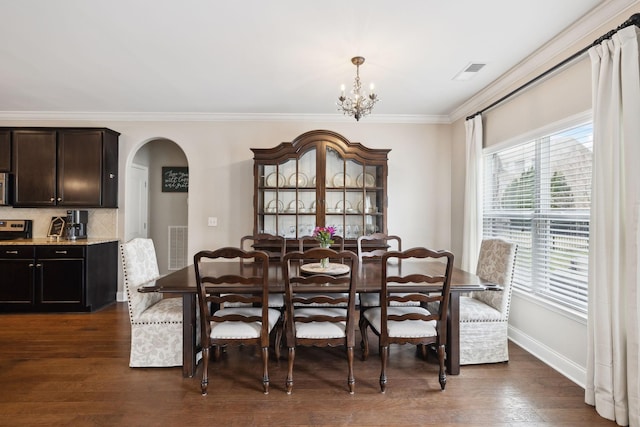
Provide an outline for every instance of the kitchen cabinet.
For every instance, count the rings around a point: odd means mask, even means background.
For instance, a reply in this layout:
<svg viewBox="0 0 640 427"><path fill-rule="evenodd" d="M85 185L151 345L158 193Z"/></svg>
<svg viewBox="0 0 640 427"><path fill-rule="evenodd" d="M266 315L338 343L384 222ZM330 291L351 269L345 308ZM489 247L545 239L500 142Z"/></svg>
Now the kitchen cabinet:
<svg viewBox="0 0 640 427"><path fill-rule="evenodd" d="M254 148L254 233L267 233L281 235L290 240L296 240L305 235L311 235L316 226L334 226L337 234L345 238L345 247L355 250L356 240L361 234L387 233L387 162L389 149L370 149L359 143L353 143L335 132L323 130L314 130L301 135L292 142L285 142L271 149ZM294 242L287 247L297 247Z"/></svg>
<svg viewBox="0 0 640 427"><path fill-rule="evenodd" d="M12 129L13 143L14 200L13 205L17 207L46 207L53 206L76 207L117 207L118 167L118 133L109 129L99 128L63 128L57 129L41 128L19 129Z"/></svg>
<svg viewBox="0 0 640 427"><path fill-rule="evenodd" d="M7 130L0 130L0 172L11 172L11 132Z"/></svg>
<svg viewBox="0 0 640 427"><path fill-rule="evenodd" d="M0 245L0 276L4 277L0 285L0 311L11 312L60 312L76 311L80 312L93 311L115 301L117 286L117 241L96 244L52 245Z"/></svg>
<svg viewBox="0 0 640 427"><path fill-rule="evenodd" d="M0 246L0 274L3 278L0 281L0 311L32 311L34 308L34 288L33 284L34 276L34 269L35 265L34 260L35 254L33 246Z"/></svg>

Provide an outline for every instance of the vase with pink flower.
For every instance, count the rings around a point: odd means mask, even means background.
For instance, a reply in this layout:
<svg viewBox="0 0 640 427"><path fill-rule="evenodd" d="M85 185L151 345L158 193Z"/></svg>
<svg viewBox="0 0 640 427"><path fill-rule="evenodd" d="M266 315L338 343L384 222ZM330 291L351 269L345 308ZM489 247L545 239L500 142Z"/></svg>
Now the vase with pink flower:
<svg viewBox="0 0 640 427"><path fill-rule="evenodd" d="M333 237L336 231L334 227L315 227L313 234L313 236L319 243L320 247L325 248L329 248L334 242ZM329 264L329 258L324 258L320 260L320 264L322 268L328 268Z"/></svg>

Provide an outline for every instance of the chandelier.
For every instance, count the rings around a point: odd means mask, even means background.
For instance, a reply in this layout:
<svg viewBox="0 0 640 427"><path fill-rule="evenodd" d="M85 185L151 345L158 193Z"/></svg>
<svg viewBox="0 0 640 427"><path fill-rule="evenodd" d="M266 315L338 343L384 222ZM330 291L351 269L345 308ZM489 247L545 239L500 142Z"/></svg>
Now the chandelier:
<svg viewBox="0 0 640 427"><path fill-rule="evenodd" d="M356 121L370 113L374 105L378 100L377 94L375 94L373 84L370 87L370 92L367 96L366 92L361 91L361 84L359 74L359 66L363 64L366 59L363 57L358 56L351 59L351 61L356 67L356 75L351 94L353 97L345 98L345 86L341 85L341 93L336 104L339 112L340 110L345 115L353 116L356 120Z"/></svg>

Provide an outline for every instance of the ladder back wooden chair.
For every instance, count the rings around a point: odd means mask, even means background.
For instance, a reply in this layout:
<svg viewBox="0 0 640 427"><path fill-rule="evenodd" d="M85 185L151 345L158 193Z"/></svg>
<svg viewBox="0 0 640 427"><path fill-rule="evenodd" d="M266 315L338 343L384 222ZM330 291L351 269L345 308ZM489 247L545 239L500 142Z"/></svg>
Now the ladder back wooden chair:
<svg viewBox="0 0 640 427"><path fill-rule="evenodd" d="M355 382L353 371L353 362L355 335L355 321L356 277L358 266L358 260L356 254L350 251L336 251L326 248L314 248L303 252L297 251L288 253L284 256L282 265L285 284L285 300L286 310L285 325L286 341L288 349L288 370L286 382L287 394L291 393L293 386L293 371L296 346L346 346L348 371L347 382L350 393L354 393ZM319 262L322 258L341 259L344 263L333 266L335 274L328 274L324 272L304 272L305 266L307 261ZM328 293L317 293L319 288L327 289Z"/></svg>
<svg viewBox="0 0 640 427"><path fill-rule="evenodd" d="M227 247L211 251L200 251L194 257L194 264L198 295L198 300L201 325L201 339L203 351L203 367L201 385L202 394L207 395L208 379L208 368L211 348L215 347L216 360L220 354L220 347L229 344L247 344L259 346L261 350L263 373L263 392L268 395L269 389L268 362L268 351L270 334L280 317L280 311L268 307L268 284L269 258L265 252L257 251L245 251L238 248ZM217 275L209 272L206 265L215 260L237 261L237 273L224 272ZM229 286L247 287L247 292L228 294L219 292L220 287ZM226 302L241 302L250 306L224 308ZM248 260L253 260L252 265L244 262Z"/></svg>
<svg viewBox="0 0 640 427"><path fill-rule="evenodd" d="M413 344L423 346L436 345L439 364L439 382L442 391L446 384L445 361L446 329L447 307L448 307L454 255L448 251L435 251L424 248L413 248L405 251L390 251L382 255L382 265L380 307L374 307L364 311L364 359L368 356L368 342L366 331L369 326L378 337L381 359L380 389L383 394L386 390L387 380L386 371L390 344ZM410 274L402 275L403 268L398 268L398 275L388 275L389 261L414 260L418 259L428 261L442 261L442 272L436 275L418 274ZM393 292L394 286L412 284L412 292L398 295ZM439 302L438 309L432 313L423 307L432 302ZM404 303L409 301L417 301L422 306L392 305L393 302ZM440 290L435 293L433 289L434 284L440 286Z"/></svg>

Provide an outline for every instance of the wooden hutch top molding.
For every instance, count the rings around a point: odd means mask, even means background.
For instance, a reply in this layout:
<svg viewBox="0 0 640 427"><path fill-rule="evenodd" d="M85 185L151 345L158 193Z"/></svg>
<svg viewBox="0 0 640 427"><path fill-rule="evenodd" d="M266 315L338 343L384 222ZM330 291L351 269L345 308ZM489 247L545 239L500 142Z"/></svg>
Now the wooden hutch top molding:
<svg viewBox="0 0 640 427"><path fill-rule="evenodd" d="M346 158L355 158L368 161L386 161L388 153L392 149L373 149L365 146L358 142L351 142L346 138L336 132L328 130L313 130L304 133L295 138L292 142L283 142L278 146L271 148L252 148L255 160L265 160L277 162L305 151L311 146L315 146L320 141L326 141L337 151Z"/></svg>

